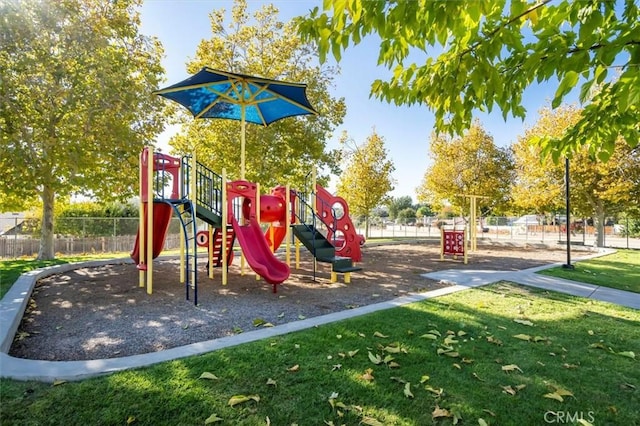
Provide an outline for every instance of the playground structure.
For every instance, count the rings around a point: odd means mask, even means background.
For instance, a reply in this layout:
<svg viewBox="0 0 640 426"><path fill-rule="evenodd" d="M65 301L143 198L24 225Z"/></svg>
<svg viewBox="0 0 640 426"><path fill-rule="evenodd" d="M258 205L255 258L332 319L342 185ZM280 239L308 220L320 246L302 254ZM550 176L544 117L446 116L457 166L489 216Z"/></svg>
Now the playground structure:
<svg viewBox="0 0 640 426"><path fill-rule="evenodd" d="M186 300L190 299L190 291L193 290L194 303L197 304L197 246L208 246L209 277L213 278L214 267L220 267L222 271L222 285L228 284L227 267L233 259L234 241L239 244L241 251L241 270L244 274L245 260L254 272L272 286L275 294L278 285L289 277L291 231L296 238L296 268L299 268L300 243L314 255L314 279L316 261L331 264L331 282L337 281L337 274L344 274L345 283L350 283L350 273L361 269L353 264L361 260L361 247L365 238L357 234L348 214L348 206L342 198L335 197L315 182L315 172L313 172L309 192L302 192L281 186L274 188L270 194L261 194L257 184L245 180L227 181L225 170L220 176L195 160L195 155L178 158L154 152L147 146L140 155L140 218L138 234L131 256L140 271L140 287L146 287L147 293L152 294L153 261L162 251L171 219L175 213L179 220L181 229L180 282L185 284ZM281 261L274 254L283 242L285 246L285 262ZM208 229L198 231L197 219L207 225ZM267 229L263 232L260 223L268 223Z"/></svg>
<svg viewBox="0 0 640 426"><path fill-rule="evenodd" d="M441 248L440 252L441 254L440 259L443 260L445 255L451 255L455 260L459 256L463 256L464 264L467 264L468 260L467 255L468 252L466 234L466 230L445 230L443 226L441 229Z"/></svg>

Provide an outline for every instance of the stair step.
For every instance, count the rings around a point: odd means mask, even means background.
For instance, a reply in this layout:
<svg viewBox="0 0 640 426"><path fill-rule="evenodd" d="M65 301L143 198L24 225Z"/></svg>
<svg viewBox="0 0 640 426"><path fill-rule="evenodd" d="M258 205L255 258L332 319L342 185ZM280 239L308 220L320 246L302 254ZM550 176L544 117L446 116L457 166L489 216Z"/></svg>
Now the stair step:
<svg viewBox="0 0 640 426"><path fill-rule="evenodd" d="M333 272L344 273L361 271L362 269L363 268L355 266L343 267L337 267L334 265L332 269Z"/></svg>

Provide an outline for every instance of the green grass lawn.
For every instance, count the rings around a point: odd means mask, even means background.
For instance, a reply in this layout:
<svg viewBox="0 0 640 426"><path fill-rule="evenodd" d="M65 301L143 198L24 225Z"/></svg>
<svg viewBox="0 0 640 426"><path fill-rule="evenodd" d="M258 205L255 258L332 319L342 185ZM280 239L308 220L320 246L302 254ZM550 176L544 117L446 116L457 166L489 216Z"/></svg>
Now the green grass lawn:
<svg viewBox="0 0 640 426"><path fill-rule="evenodd" d="M559 267L544 270L539 272L541 274L618 289L623 290L640 293L640 251L636 250L619 250L616 253L588 260L576 262L574 265L576 269L567 269Z"/></svg>
<svg viewBox="0 0 640 426"><path fill-rule="evenodd" d="M584 420L593 424L631 425L640 423L640 311L547 291L527 288L503 282L303 331L145 368L77 382L50 384L1 380L0 424L195 425L199 424L268 425L402 425L455 424L522 425L559 423L558 417Z"/></svg>

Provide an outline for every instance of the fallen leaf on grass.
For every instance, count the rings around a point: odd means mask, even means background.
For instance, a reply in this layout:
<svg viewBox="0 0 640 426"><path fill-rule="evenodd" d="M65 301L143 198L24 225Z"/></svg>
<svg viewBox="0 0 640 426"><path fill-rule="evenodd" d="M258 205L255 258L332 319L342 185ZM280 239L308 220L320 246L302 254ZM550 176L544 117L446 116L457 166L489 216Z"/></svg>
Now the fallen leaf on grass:
<svg viewBox="0 0 640 426"><path fill-rule="evenodd" d="M342 368L342 364L336 364L332 366L332 371L340 370Z"/></svg>
<svg viewBox="0 0 640 426"><path fill-rule="evenodd" d="M201 379L218 380L219 378L213 374L209 372L204 372L198 377Z"/></svg>
<svg viewBox="0 0 640 426"><path fill-rule="evenodd" d="M374 337L383 338L387 338L388 336L381 333L377 331L376 332L375 331L373 335Z"/></svg>
<svg viewBox="0 0 640 426"><path fill-rule="evenodd" d="M478 422L479 426L488 426L487 422L484 419L480 418L479 417Z"/></svg>
<svg viewBox="0 0 640 426"><path fill-rule="evenodd" d="M300 367L298 364L295 365L287 369L287 371L291 372L295 372L299 371Z"/></svg>
<svg viewBox="0 0 640 426"><path fill-rule="evenodd" d="M419 337L431 340L436 340L439 338L435 334L427 333L422 335Z"/></svg>
<svg viewBox="0 0 640 426"><path fill-rule="evenodd" d="M472 375L478 380L481 381L485 381L485 380L479 377L477 373L474 372Z"/></svg>
<svg viewBox="0 0 640 426"><path fill-rule="evenodd" d="M616 354L622 356L627 357L633 359L635 359L635 353L631 351L622 351L624 352L619 352Z"/></svg>
<svg viewBox="0 0 640 426"><path fill-rule="evenodd" d="M448 410L441 408L437 405L436 406L432 413L432 419L435 419L445 417L451 417L451 413Z"/></svg>
<svg viewBox="0 0 640 426"><path fill-rule="evenodd" d="M126 424L128 425L132 424L136 422L136 418L133 416L129 416L127 419Z"/></svg>
<svg viewBox="0 0 640 426"><path fill-rule="evenodd" d="M527 341L531 341L531 336L526 334L516 334L518 335L514 335L513 337L518 339Z"/></svg>
<svg viewBox="0 0 640 426"><path fill-rule="evenodd" d="M259 395L247 395L249 396L241 395L233 395L228 402L228 405L232 407L239 404L253 400L253 401L257 402L261 401Z"/></svg>
<svg viewBox="0 0 640 426"><path fill-rule="evenodd" d="M277 386L277 382L274 379L270 378L269 378L266 383L266 385L271 386L275 386L273 387Z"/></svg>
<svg viewBox="0 0 640 426"><path fill-rule="evenodd" d="M490 335L486 338L489 343L495 344L499 346L500 346L504 343L501 340Z"/></svg>
<svg viewBox="0 0 640 426"><path fill-rule="evenodd" d="M451 335L448 335L444 340L444 344L448 346L450 346L453 344L459 343L459 341L455 339L455 337Z"/></svg>
<svg viewBox="0 0 640 426"><path fill-rule="evenodd" d="M401 349L399 345L395 346L389 346L383 347L383 349L382 350L389 353L400 353L401 351Z"/></svg>
<svg viewBox="0 0 640 426"><path fill-rule="evenodd" d="M562 402L565 400L561 396L554 392L555 393L548 393L543 395L543 397L551 399L559 400L557 401Z"/></svg>
<svg viewBox="0 0 640 426"><path fill-rule="evenodd" d="M56 380L53 382L53 386L57 386L61 385L65 383L67 383L67 381L65 380Z"/></svg>
<svg viewBox="0 0 640 426"><path fill-rule="evenodd" d="M520 373L524 373L523 372L517 365L513 364L508 364L510 365L505 365L501 367L502 369L502 371L508 372L519 371Z"/></svg>
<svg viewBox="0 0 640 426"><path fill-rule="evenodd" d="M436 397L440 397L443 393L443 388L441 388L437 389L430 386L425 386L425 390L426 390L430 392Z"/></svg>
<svg viewBox="0 0 640 426"><path fill-rule="evenodd" d="M530 326L534 326L534 323L530 322L532 321L521 319L514 319L513 321L520 324Z"/></svg>
<svg viewBox="0 0 640 426"><path fill-rule="evenodd" d="M406 383L404 389L404 393L405 397L410 398L414 398L414 396L412 392L411 393L410 385L411 385L410 383Z"/></svg>
<svg viewBox="0 0 640 426"><path fill-rule="evenodd" d="M205 425L223 421L223 419L219 417L215 414L213 414L205 420Z"/></svg>
<svg viewBox="0 0 640 426"><path fill-rule="evenodd" d="M562 402L564 401L564 396L569 396L574 397L573 393L571 391L558 387L552 385L551 387L555 390L542 396L550 399L554 399L559 401Z"/></svg>
<svg viewBox="0 0 640 426"><path fill-rule="evenodd" d="M503 392L513 396L516 395L516 391L510 386L502 386Z"/></svg>
<svg viewBox="0 0 640 426"><path fill-rule="evenodd" d="M373 370L371 368L367 368L369 369L366 369L362 376L360 378L366 381L370 381L369 382L374 380L374 376L372 374Z"/></svg>
<svg viewBox="0 0 640 426"><path fill-rule="evenodd" d="M580 366L573 364L564 363L562 366L567 369L576 369Z"/></svg>
<svg viewBox="0 0 640 426"><path fill-rule="evenodd" d="M380 355L376 354L377 355L372 354L369 350L368 355L368 357L371 362L377 365L381 364L383 361Z"/></svg>
<svg viewBox="0 0 640 426"><path fill-rule="evenodd" d="M384 424L376 419L371 417L363 417L359 424L361 424L369 426L384 426Z"/></svg>

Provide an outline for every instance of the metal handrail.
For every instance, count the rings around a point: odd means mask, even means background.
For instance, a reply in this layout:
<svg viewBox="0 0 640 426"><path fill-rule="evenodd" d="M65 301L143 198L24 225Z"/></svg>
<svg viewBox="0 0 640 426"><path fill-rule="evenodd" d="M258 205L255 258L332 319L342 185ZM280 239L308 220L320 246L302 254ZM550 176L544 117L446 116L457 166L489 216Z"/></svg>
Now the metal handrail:
<svg viewBox="0 0 640 426"><path fill-rule="evenodd" d="M196 171L194 179L196 180L196 195L195 199L197 204L204 207L218 215L222 215L222 177L198 161L196 164ZM190 182L192 177L191 156L190 155L182 157L182 191L183 197L188 198L190 194Z"/></svg>

